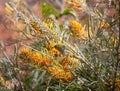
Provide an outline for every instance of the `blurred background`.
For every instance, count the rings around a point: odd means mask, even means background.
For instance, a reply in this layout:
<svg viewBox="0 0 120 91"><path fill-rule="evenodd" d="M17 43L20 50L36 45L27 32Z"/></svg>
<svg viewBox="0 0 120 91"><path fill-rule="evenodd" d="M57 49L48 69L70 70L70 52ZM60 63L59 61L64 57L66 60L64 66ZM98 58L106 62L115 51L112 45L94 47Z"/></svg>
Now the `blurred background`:
<svg viewBox="0 0 120 91"><path fill-rule="evenodd" d="M7 42L15 41L13 40L17 37L15 36L19 36L15 33L17 32L11 31L7 31L10 30L15 30L15 25L8 19L7 18L5 12L5 3L11 0L0 0L0 40L1 40L6 43ZM31 6L36 15L40 17L41 15L40 9L40 5L41 1L43 1L50 4L51 5L55 7L58 11L59 12L61 12L64 8L65 6L66 8L65 2L64 4L63 0L26 0L28 4L29 5ZM87 3L89 7L96 7L103 10L105 13L107 17L111 17L115 15L116 12L115 12L114 8L108 6L113 3L114 3L115 0L86 0ZM83 13L79 12L78 11L79 15L79 20L82 22L87 22L85 21L86 15L86 13L82 12ZM8 50L11 54L12 50L12 45L8 46Z"/></svg>

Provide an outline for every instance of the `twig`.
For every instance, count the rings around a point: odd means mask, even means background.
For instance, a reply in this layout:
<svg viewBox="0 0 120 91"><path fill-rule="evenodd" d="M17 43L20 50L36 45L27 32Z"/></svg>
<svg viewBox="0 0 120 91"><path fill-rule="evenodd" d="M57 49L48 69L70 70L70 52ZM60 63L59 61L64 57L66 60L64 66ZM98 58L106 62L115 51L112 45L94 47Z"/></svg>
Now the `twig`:
<svg viewBox="0 0 120 91"><path fill-rule="evenodd" d="M120 61L119 54L120 42L120 26L119 28L119 40L118 45L116 49L117 55L116 55L117 57L117 61L115 65L115 70L113 82L112 91L115 91L116 85L117 76L118 68ZM120 17L119 19L119 27L120 25ZM118 12L119 14L120 12L120 8ZM120 6L120 2L119 0L119 4Z"/></svg>

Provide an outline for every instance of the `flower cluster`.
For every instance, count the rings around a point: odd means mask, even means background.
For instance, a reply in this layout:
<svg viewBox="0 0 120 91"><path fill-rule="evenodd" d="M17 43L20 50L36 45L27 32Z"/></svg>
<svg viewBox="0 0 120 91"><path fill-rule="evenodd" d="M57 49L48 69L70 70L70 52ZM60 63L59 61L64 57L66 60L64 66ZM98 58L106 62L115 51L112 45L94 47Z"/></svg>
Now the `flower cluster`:
<svg viewBox="0 0 120 91"><path fill-rule="evenodd" d="M35 31L37 31L41 36L43 33L43 32L40 27L38 22L36 21L31 21L30 24Z"/></svg>
<svg viewBox="0 0 120 91"><path fill-rule="evenodd" d="M73 57L70 57L69 55L67 56L62 60L61 59L60 64L64 67L62 68L66 71L72 71L79 67L81 67L82 64L81 64L79 60Z"/></svg>
<svg viewBox="0 0 120 91"><path fill-rule="evenodd" d="M71 56L66 56L66 57L59 61L58 60L58 64L56 66L56 62L51 59L41 55L40 53L32 51L32 50L25 48L23 48L20 52L19 57L23 62L33 65L39 68L40 67L45 66L45 68L50 75L53 76L54 79L58 81L65 82L69 82L73 80L74 76L71 72L72 70L73 72L76 68L80 67L81 64L80 64L79 60L78 60L74 58L69 57Z"/></svg>
<svg viewBox="0 0 120 91"><path fill-rule="evenodd" d="M19 55L19 58L26 63L28 63L34 65L38 67L44 66L48 66L51 65L52 61L51 59L44 57L39 53L37 52L33 52L32 50L26 49L22 49Z"/></svg>
<svg viewBox="0 0 120 91"><path fill-rule="evenodd" d="M57 66L50 66L52 67L48 67L48 69L47 69L50 75L51 74L54 78L56 80L62 82L68 82L72 81L74 76L73 75L71 72L67 72L65 71L61 68Z"/></svg>
<svg viewBox="0 0 120 91"><path fill-rule="evenodd" d="M89 32L85 31L85 25L84 27L79 23L78 22L73 20L73 21L70 22L70 30L72 34L76 37L78 37L84 40L86 40L88 37L88 33Z"/></svg>
<svg viewBox="0 0 120 91"><path fill-rule="evenodd" d="M61 56L62 55L61 51L60 51L54 47L58 44L53 41L52 40L49 44L49 45L46 46L46 47L52 56L57 57L57 56Z"/></svg>

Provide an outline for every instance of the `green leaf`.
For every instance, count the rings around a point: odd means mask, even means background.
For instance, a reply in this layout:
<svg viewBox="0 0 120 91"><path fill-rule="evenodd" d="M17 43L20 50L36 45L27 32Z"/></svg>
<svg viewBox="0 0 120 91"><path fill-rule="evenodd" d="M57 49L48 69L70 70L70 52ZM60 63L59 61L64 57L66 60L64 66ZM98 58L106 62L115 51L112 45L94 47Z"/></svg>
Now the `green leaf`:
<svg viewBox="0 0 120 91"><path fill-rule="evenodd" d="M55 15L56 17L57 13L56 9L52 6L46 3L42 3L41 6L41 10L43 17L49 17L51 15Z"/></svg>
<svg viewBox="0 0 120 91"><path fill-rule="evenodd" d="M57 18L59 18L66 15L72 15L76 20L77 18L77 16L75 12L74 12L70 9L65 9L64 11L57 16Z"/></svg>

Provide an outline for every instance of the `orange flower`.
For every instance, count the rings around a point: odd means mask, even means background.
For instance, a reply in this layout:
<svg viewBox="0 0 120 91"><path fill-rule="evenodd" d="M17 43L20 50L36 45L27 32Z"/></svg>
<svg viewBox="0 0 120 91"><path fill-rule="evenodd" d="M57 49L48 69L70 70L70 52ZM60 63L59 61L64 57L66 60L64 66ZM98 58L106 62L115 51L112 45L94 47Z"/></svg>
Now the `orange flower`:
<svg viewBox="0 0 120 91"><path fill-rule="evenodd" d="M48 58L42 57L42 55L40 53L31 51L32 50L27 49L23 48L25 49L22 49L20 55L19 53L19 58L26 63L28 63L34 65L38 67L43 66L49 66L52 62L52 60Z"/></svg>
<svg viewBox="0 0 120 91"><path fill-rule="evenodd" d="M62 82L68 82L72 81L74 76L73 75L71 72L66 72L60 67L56 66L52 66L47 69L49 73L49 74L53 76L55 80Z"/></svg>
<svg viewBox="0 0 120 91"><path fill-rule="evenodd" d="M52 55L56 57L57 56L61 56L61 52L58 50L54 48L50 49L49 51Z"/></svg>
<svg viewBox="0 0 120 91"><path fill-rule="evenodd" d="M49 41L51 42L47 45L46 46L48 50L52 49L52 47L53 49L56 44L54 41Z"/></svg>
<svg viewBox="0 0 120 91"><path fill-rule="evenodd" d="M62 66L64 67L63 68L66 72L71 71L72 67L70 65L66 64Z"/></svg>
<svg viewBox="0 0 120 91"><path fill-rule="evenodd" d="M51 65L52 64L52 60L48 58L43 58L43 65L47 67Z"/></svg>
<svg viewBox="0 0 120 91"><path fill-rule="evenodd" d="M54 47L58 44L56 42L52 41L48 44L50 45L46 45L46 46L49 51L51 55L56 57L57 56L61 56L62 54L59 50Z"/></svg>
<svg viewBox="0 0 120 91"><path fill-rule="evenodd" d="M35 65L41 65L42 63L42 57L39 53L35 53L32 51L28 49L24 48L20 51L19 58L26 63L32 64Z"/></svg>
<svg viewBox="0 0 120 91"><path fill-rule="evenodd" d="M36 21L31 21L30 24L35 31L39 32L39 34L43 35L43 32L41 28L40 27L39 23Z"/></svg>
<svg viewBox="0 0 120 91"><path fill-rule="evenodd" d="M64 81L68 82L73 80L73 74L70 72L65 72L64 79Z"/></svg>
<svg viewBox="0 0 120 91"><path fill-rule="evenodd" d="M110 27L109 23L105 20L104 20L100 23L99 28L100 29L106 29L106 30L110 28Z"/></svg>
<svg viewBox="0 0 120 91"><path fill-rule="evenodd" d="M78 37L84 40L87 39L88 35L88 33L89 32L85 31L85 25L84 27L79 23L76 21L71 21L70 24L70 30L73 35L73 36Z"/></svg>
<svg viewBox="0 0 120 91"><path fill-rule="evenodd" d="M70 64L71 61L70 56L65 57L61 62L60 60L60 63L61 65Z"/></svg>
<svg viewBox="0 0 120 91"><path fill-rule="evenodd" d="M66 71L72 71L81 66L81 64L79 60L75 58L69 56L65 57L61 62L60 60L60 64L64 67L62 68Z"/></svg>

